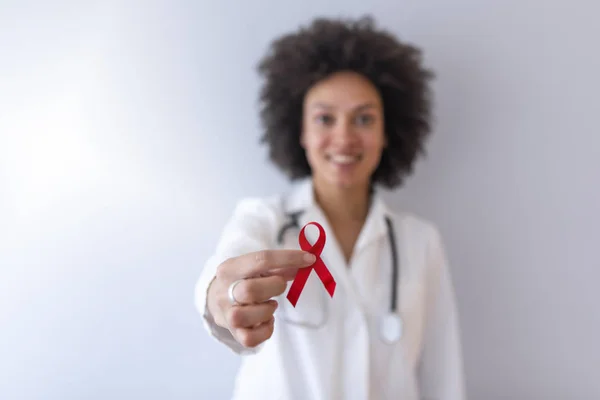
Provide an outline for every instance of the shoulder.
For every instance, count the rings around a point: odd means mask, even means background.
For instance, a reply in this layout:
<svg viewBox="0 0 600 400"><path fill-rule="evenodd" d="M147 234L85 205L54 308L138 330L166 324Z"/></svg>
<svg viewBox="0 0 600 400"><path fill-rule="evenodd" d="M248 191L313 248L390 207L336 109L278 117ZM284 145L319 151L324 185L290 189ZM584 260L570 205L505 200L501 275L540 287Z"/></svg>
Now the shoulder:
<svg viewBox="0 0 600 400"><path fill-rule="evenodd" d="M388 211L388 215L393 219L395 225L399 227L405 235L428 242L441 240L440 230L437 224L431 220L413 212L405 211Z"/></svg>
<svg viewBox="0 0 600 400"><path fill-rule="evenodd" d="M441 277L445 278L449 267L443 239L440 229L436 223L431 220L417 214L409 212L395 212L390 214L399 233L397 240L407 254L407 258L412 261L409 264L414 267L417 275L425 279L426 285L437 288Z"/></svg>
<svg viewBox="0 0 600 400"><path fill-rule="evenodd" d="M271 246L274 241L278 228L281 223L281 213L279 203L280 196L276 195L269 196L251 196L243 197L236 201L232 211L224 227L221 232L220 239L217 246L217 253L229 256L241 254Z"/></svg>
<svg viewBox="0 0 600 400"><path fill-rule="evenodd" d="M437 265L445 261L446 256L444 242L439 226L432 220L412 212L406 211L399 211L389 212L387 213L391 217L398 232L398 236L397 240L401 242L405 249L415 257L429 265Z"/></svg>
<svg viewBox="0 0 600 400"><path fill-rule="evenodd" d="M281 200L281 195L271 195L267 196L247 196L236 201L234 208L234 214L238 213L247 214L254 214L258 216L267 216L277 214L279 211Z"/></svg>
<svg viewBox="0 0 600 400"><path fill-rule="evenodd" d="M235 203L230 220L230 224L237 227L242 227L263 232L276 229L281 223L283 216L282 202L283 198L283 194L272 194L264 196L249 196L241 198Z"/></svg>
<svg viewBox="0 0 600 400"><path fill-rule="evenodd" d="M239 199L235 205L234 214L246 217L252 217L279 222L283 219L285 219L287 214L295 209L305 207L311 194L311 184L309 180L302 180L293 184L289 187L281 191L262 196L249 196Z"/></svg>
<svg viewBox="0 0 600 400"><path fill-rule="evenodd" d="M241 198L236 202L233 211L233 218L250 218L265 221L274 221L279 219L282 212L282 194L273 194L272 195L262 196L249 196Z"/></svg>

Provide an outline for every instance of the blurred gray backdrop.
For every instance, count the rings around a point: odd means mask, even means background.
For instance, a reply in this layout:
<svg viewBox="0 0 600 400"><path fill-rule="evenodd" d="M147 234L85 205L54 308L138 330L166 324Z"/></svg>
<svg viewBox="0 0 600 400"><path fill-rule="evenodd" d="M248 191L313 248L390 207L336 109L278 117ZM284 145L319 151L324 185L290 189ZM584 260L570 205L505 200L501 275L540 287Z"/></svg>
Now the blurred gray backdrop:
<svg viewBox="0 0 600 400"><path fill-rule="evenodd" d="M461 314L469 399L579 400L600 398L600 347L598 230L600 225L599 51L598 2L579 0L442 1L345 0L311 1L22 1L0 1L0 400L228 399L239 360L208 337L193 306L193 286L236 201L242 196L271 194L286 188L286 181L267 163L264 149L260 148L256 100L259 83L254 68L272 38L318 16L358 16L367 12L403 38L424 47L426 61L436 72L436 128L427 156L402 191L388 195L395 206L414 211L438 223L446 240Z"/></svg>

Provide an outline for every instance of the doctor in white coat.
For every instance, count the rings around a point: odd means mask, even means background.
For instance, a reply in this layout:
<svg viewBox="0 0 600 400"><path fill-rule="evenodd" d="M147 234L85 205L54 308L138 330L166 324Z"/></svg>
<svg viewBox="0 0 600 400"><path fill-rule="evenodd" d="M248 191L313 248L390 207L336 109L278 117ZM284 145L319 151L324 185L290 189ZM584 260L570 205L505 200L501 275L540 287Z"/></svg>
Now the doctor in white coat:
<svg viewBox="0 0 600 400"><path fill-rule="evenodd" d="M236 399L283 399L316 400L344 399L465 400L465 393L458 316L450 271L440 232L433 223L411 213L389 209L376 187L397 188L411 171L430 131L429 71L420 64L420 50L377 28L369 17L356 21L316 19L311 25L277 39L259 67L266 80L261 92L261 116L272 161L295 181L289 192L262 198L242 198L223 231L214 254L207 260L196 286L195 302L209 334L243 358L232 396ZM297 271L311 272L294 305L289 290L302 274ZM329 271L330 276L318 275L317 269ZM299 241L302 236L309 242L301 248Z"/></svg>

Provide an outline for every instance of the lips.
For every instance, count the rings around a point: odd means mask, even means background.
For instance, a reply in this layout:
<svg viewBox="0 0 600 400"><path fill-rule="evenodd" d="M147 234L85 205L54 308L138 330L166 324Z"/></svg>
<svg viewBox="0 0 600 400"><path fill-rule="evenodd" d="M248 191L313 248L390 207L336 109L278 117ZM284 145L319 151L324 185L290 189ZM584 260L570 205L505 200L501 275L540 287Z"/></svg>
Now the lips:
<svg viewBox="0 0 600 400"><path fill-rule="evenodd" d="M328 161L330 161L336 164L345 165L353 164L354 163L358 162L362 159L362 155L360 154L353 155L345 154L328 154L326 157Z"/></svg>

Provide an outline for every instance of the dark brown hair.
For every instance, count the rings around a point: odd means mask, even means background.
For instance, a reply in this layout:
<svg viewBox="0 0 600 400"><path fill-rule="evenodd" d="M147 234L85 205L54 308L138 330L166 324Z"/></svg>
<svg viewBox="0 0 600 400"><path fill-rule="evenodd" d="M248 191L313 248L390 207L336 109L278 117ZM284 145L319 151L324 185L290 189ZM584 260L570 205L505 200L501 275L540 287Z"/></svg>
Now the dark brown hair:
<svg viewBox="0 0 600 400"><path fill-rule="evenodd" d="M412 173L415 160L419 154L424 153L424 143L431 130L431 95L428 83L435 75L423 66L421 50L410 44L402 42L389 32L377 28L372 17L368 16L355 20L317 18L308 26L276 38L271 44L268 52L258 65L258 72L264 80L260 93L260 117L264 131L260 141L269 147L269 159L291 179L304 178L312 173L300 141L304 96L315 83L338 71L353 71L361 74L371 81L378 90L383 101L385 133L388 145L383 151L381 161L372 178L372 183L394 188L402 184L405 176Z"/></svg>

